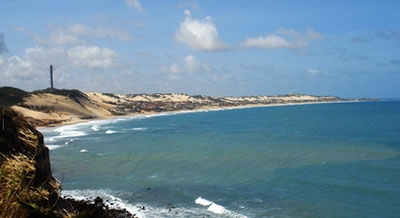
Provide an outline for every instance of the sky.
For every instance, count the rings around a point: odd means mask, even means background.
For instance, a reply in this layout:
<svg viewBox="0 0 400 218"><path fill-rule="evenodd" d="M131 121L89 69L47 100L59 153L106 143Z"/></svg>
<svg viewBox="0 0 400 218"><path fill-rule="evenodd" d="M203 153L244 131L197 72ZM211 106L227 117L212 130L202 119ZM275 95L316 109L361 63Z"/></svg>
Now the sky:
<svg viewBox="0 0 400 218"><path fill-rule="evenodd" d="M192 95L235 96L274 95L297 93L316 95L333 95L342 97L400 98L400 0L350 0L302 0L263 0L217 0L213 1L189 0L67 0L0 0L0 86L13 86L29 91L50 87L49 65L54 65L54 86L58 88L75 89L108 93L132 94L141 93L183 93Z"/></svg>

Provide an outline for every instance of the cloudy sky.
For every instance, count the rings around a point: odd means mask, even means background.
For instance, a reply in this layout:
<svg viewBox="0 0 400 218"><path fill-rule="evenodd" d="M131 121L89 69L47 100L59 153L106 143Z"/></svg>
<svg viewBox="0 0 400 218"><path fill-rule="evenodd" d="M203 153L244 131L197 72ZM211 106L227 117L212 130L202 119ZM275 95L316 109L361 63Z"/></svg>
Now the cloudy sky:
<svg viewBox="0 0 400 218"><path fill-rule="evenodd" d="M273 95L291 93L301 93L317 95L334 95L344 97L400 97L400 2L396 0L353 0L349 1L327 0L282 0L278 1L268 0L220 0L216 1L176 0L157 1L153 0L59 0L0 0L0 86L14 86L30 91L49 87L49 64L54 66L54 83L57 88L75 88L85 91L121 93L168 93L172 92L223 96Z"/></svg>

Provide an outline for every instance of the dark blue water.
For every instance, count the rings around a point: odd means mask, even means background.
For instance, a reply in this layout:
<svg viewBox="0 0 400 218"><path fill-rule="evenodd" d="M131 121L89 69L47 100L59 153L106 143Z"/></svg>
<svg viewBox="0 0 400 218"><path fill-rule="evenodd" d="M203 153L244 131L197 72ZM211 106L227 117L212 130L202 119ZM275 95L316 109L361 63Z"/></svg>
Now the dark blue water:
<svg viewBox="0 0 400 218"><path fill-rule="evenodd" d="M98 195L114 201L143 217L374 217L398 217L400 211L400 101L304 105L269 107L132 117L109 120L102 120L62 127L41 129L45 136L45 142L51 149L51 158L54 175L62 181L65 194L78 196ZM146 210L138 211L137 205L146 205Z"/></svg>

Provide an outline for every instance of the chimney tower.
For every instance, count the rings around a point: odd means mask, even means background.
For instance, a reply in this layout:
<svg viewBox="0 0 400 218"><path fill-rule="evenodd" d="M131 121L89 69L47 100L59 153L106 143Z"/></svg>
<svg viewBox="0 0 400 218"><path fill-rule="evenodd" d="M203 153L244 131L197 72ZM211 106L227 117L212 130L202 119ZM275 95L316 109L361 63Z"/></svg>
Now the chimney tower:
<svg viewBox="0 0 400 218"><path fill-rule="evenodd" d="M54 87L53 86L53 65L50 65L50 81L51 85L50 83L51 86L50 87L52 92Z"/></svg>

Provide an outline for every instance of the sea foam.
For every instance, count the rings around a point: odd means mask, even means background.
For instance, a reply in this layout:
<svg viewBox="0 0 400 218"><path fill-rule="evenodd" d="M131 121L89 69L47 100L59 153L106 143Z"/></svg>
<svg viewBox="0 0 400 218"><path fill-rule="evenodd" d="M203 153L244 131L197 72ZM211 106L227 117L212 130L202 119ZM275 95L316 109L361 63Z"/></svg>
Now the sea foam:
<svg viewBox="0 0 400 218"><path fill-rule="evenodd" d="M107 134L113 134L118 132L112 130L108 130L104 133Z"/></svg>
<svg viewBox="0 0 400 218"><path fill-rule="evenodd" d="M145 131L149 129L150 128L142 127L135 127L137 128L132 128L132 130L137 131Z"/></svg>
<svg viewBox="0 0 400 218"><path fill-rule="evenodd" d="M171 205L164 207L153 206L146 203L133 203L116 196L118 194L106 189L102 190L63 190L62 196L65 198L72 198L77 200L94 201L95 198L98 197L102 198L105 205L110 208L119 209L125 209L139 218L147 218L170 217L208 217L212 217L219 216L217 217L236 218L247 218L246 216L230 211L223 207L200 197L196 199L195 203L204 206L209 206L209 209L205 210L201 208L195 207L183 207Z"/></svg>
<svg viewBox="0 0 400 218"><path fill-rule="evenodd" d="M45 145L50 149L48 150L54 150L59 148L63 146L59 145L54 145L49 144Z"/></svg>
<svg viewBox="0 0 400 218"><path fill-rule="evenodd" d="M63 126L65 127L61 127L54 129L54 132L56 132L60 134L56 136L54 136L50 138L49 139L50 142L55 141L59 139L68 138L72 138L76 137L85 136L86 134L84 131L78 130L79 129L75 126Z"/></svg>
<svg viewBox="0 0 400 218"><path fill-rule="evenodd" d="M154 207L150 205L138 203L134 204L120 198L116 196L116 193L113 193L109 190L63 190L62 196L65 198L71 198L76 200L93 201L97 197L103 198L103 202L108 208L117 209L124 209L133 214L138 218L146 218L169 217L192 217L198 215L200 211L193 209L180 208L170 207L169 208L165 207Z"/></svg>
<svg viewBox="0 0 400 218"><path fill-rule="evenodd" d="M198 197L195 201L195 203L200 205L203 206L210 206L213 202L207 200L200 197Z"/></svg>
<svg viewBox="0 0 400 218"><path fill-rule="evenodd" d="M95 125L90 128L94 131L99 131L100 130L100 126L96 125Z"/></svg>
<svg viewBox="0 0 400 218"><path fill-rule="evenodd" d="M206 199L199 197L195 200L196 205L197 204L203 206L208 206L207 211L211 212L215 214L224 215L228 217L237 218L247 218L247 216L229 210L224 207Z"/></svg>

